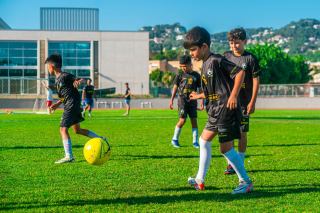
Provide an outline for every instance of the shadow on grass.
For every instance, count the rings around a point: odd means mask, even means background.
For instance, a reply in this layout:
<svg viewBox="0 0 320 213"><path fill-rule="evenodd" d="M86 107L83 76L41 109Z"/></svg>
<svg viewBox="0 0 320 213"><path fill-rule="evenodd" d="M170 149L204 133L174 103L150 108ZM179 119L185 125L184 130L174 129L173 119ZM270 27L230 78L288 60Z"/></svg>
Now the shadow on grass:
<svg viewBox="0 0 320 213"><path fill-rule="evenodd" d="M0 151L2 149L46 149L63 148L63 145L59 146L38 146L40 147L32 146L25 146L27 147L22 146L8 147L0 147ZM72 148L82 148L85 146L83 145L72 145Z"/></svg>
<svg viewBox="0 0 320 213"><path fill-rule="evenodd" d="M250 121L252 119L265 119L269 120L267 119L274 120L319 120L320 122L320 117L252 117L254 116L250 117Z"/></svg>
<svg viewBox="0 0 320 213"><path fill-rule="evenodd" d="M262 145L264 144L260 145L249 145L246 147L256 147L271 146L278 147L278 146L282 147L283 146L287 147L294 146L303 146L316 145L320 145L320 143L306 143L304 144L268 144Z"/></svg>
<svg viewBox="0 0 320 213"><path fill-rule="evenodd" d="M129 158L123 158L123 160L127 160L132 158L133 159L137 160L144 159L165 159L172 158L176 159L181 158L199 158L199 155L195 156L178 156L180 155L175 156L171 155L163 156L157 156L139 155L121 155L121 157L131 157ZM271 154L258 154L256 155L247 155L246 158L248 158L256 156L268 156ZM223 155L212 155L212 158L219 158L223 157ZM122 159L117 159L120 160Z"/></svg>
<svg viewBox="0 0 320 213"><path fill-rule="evenodd" d="M268 169L264 170L247 170L248 174L250 171L251 173L264 172L291 172L300 171L304 172L313 171L320 171L320 168L316 168L312 169L283 169L279 170L275 169L271 170L273 169L267 170Z"/></svg>
<svg viewBox="0 0 320 213"><path fill-rule="evenodd" d="M229 193L208 192L208 189L203 192L197 192L193 189L189 187L189 190L194 192L189 194L177 195L171 195L149 196L133 197L123 198L107 199L85 200L80 199L60 201L50 204L46 203L34 202L8 202L4 204L6 206L1 206L0 210L4 210L33 209L41 208L60 207L66 206L71 207L78 207L90 205L111 205L122 204L126 205L157 204L165 204L179 202L211 201L216 202L225 202L237 200L241 200L243 201L257 199L261 198L278 197L284 197L289 194L299 194L306 193L319 192L320 188L319 187L299 188L295 188L289 187L285 189L280 189L276 192L271 192L267 190L262 190L258 189L251 193L238 195L231 195L229 191ZM186 190L183 186L181 191ZM175 189L178 191L180 189Z"/></svg>

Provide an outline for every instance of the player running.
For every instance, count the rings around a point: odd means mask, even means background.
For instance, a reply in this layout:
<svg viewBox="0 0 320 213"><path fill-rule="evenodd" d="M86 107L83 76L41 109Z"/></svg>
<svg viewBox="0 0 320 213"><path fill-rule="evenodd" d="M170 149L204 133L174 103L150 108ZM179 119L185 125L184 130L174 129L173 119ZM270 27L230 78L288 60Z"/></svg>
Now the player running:
<svg viewBox="0 0 320 213"><path fill-rule="evenodd" d="M178 107L179 115L180 119L175 128L174 135L171 142L173 146L179 148L180 146L178 141L182 128L185 123L188 116L189 115L192 126L193 144L194 148L199 148L198 139L197 113L197 100L190 100L189 96L193 91L197 91L197 88L199 88L199 92L202 93L201 83L201 79L200 74L192 70L192 65L190 57L185 55L180 58L180 66L183 72L178 73L174 80L174 86L172 94L171 101L168 108L172 109L173 101L176 94L178 88L179 88L178 101ZM201 100L200 110L204 109L203 108L203 100Z"/></svg>
<svg viewBox="0 0 320 213"><path fill-rule="evenodd" d="M88 79L87 82L88 83L84 86L82 94L82 101L85 101L86 105L84 109L83 108L82 116L85 117L85 112L87 108L89 112L88 115L90 117L92 117L91 112L92 107L93 103L92 94L97 102L97 100L96 95L94 90L94 86L92 85L91 84L91 79Z"/></svg>
<svg viewBox="0 0 320 213"><path fill-rule="evenodd" d="M219 54L213 54L210 50L210 42L211 44L210 34L204 28L198 27L194 27L189 31L185 37L183 45L185 49L189 49L192 57L198 61L202 60L203 64L201 73L202 79L201 85L204 92L200 94L193 92L190 96L190 100L202 99L206 98L206 108L209 118L199 140L200 144L200 152L199 169L196 178L190 177L188 179L189 184L193 186L198 190L203 190L205 177L209 168L211 157L211 142L216 135L218 135L220 144L220 152L230 163L235 170L239 178L240 183L237 188L232 191L231 194L237 194L246 193L253 190L252 181L248 176L243 163L240 157L232 147L234 139L240 139L241 135L239 126L242 118L241 108L237 98L245 75L244 71L233 63L229 61Z"/></svg>
<svg viewBox="0 0 320 213"><path fill-rule="evenodd" d="M238 143L238 153L244 163L247 144L247 132L249 132L249 115L255 112L255 105L257 97L259 86L259 77L261 74L261 72L257 58L252 54L244 50L244 46L247 44L246 33L243 28L237 28L229 31L227 38L230 44L232 51L228 51L223 54L223 56L240 67L244 70L246 75L239 94L240 102L243 114L243 118L241 124L241 138ZM235 172L229 162L227 168L224 173L227 174L234 174Z"/></svg>
<svg viewBox="0 0 320 213"><path fill-rule="evenodd" d="M80 94L77 88L81 83L85 83L84 79L79 79L73 75L65 72L61 72L62 60L61 55L54 53L47 58L45 62L47 65L50 75L56 75L55 83L55 87L57 91L60 100L49 108L54 111L63 103L64 105L64 111L60 123L60 131L62 138L66 157L54 163L66 163L75 162L72 152L71 140L69 135L68 130L71 126L76 134L80 134L86 136L90 138L101 138L107 142L107 138L99 136L93 132L86 129L81 129L80 124L84 119L81 114L82 110Z"/></svg>
<svg viewBox="0 0 320 213"><path fill-rule="evenodd" d="M52 114L53 112L50 108L51 104L52 106L53 96L53 92L50 86L46 86L43 82L43 86L47 89L47 97L46 106L48 109L48 115Z"/></svg>

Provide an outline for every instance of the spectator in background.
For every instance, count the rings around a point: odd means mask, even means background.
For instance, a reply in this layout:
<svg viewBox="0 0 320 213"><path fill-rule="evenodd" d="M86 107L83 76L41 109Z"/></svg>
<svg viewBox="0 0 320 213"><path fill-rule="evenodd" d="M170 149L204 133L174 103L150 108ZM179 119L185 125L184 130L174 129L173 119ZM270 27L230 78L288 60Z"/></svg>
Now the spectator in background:
<svg viewBox="0 0 320 213"><path fill-rule="evenodd" d="M130 98L131 100L130 96L131 92L129 86L128 88L128 83L125 83L126 90L125 97L125 102L127 111L125 115L124 113L124 116L128 116L129 115L130 107Z"/></svg>

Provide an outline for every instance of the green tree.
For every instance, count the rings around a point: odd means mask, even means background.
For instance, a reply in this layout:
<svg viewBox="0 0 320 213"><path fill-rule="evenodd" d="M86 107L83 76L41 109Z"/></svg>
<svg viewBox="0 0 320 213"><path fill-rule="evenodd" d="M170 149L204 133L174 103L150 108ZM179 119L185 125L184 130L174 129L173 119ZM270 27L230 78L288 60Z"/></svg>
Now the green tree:
<svg viewBox="0 0 320 213"><path fill-rule="evenodd" d="M149 74L149 79L150 81L161 82L162 78L164 73L158 68L156 69Z"/></svg>
<svg viewBox="0 0 320 213"><path fill-rule="evenodd" d="M154 54L153 60L163 60L167 58L163 55L159 53L155 55Z"/></svg>
<svg viewBox="0 0 320 213"><path fill-rule="evenodd" d="M162 82L165 83L167 88L170 88L170 86L174 80L175 76L176 76L175 74L168 71L165 73L164 74L162 78Z"/></svg>
<svg viewBox="0 0 320 213"><path fill-rule="evenodd" d="M305 60L301 54L295 57L290 57L290 55L282 51L280 47L273 44L269 45L268 46L267 42L263 45L259 45L258 43L254 45L249 45L247 51L255 55L258 59L261 70L260 82L263 84L274 84L297 83L306 83L310 78L308 74L310 70Z"/></svg>
<svg viewBox="0 0 320 213"><path fill-rule="evenodd" d="M172 50L169 50L165 52L166 58L170 61L178 60L177 59L177 55L176 51Z"/></svg>

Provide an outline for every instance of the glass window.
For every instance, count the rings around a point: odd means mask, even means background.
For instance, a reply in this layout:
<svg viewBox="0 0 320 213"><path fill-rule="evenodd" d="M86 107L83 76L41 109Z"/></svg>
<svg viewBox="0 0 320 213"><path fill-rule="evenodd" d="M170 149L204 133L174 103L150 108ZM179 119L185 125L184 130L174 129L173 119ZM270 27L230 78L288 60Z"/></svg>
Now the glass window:
<svg viewBox="0 0 320 213"><path fill-rule="evenodd" d="M63 66L76 66L76 59L72 59L64 58L63 61Z"/></svg>
<svg viewBox="0 0 320 213"><path fill-rule="evenodd" d="M51 49L62 49L63 48L63 44L59 43L51 43L51 41L48 45L48 48Z"/></svg>
<svg viewBox="0 0 320 213"><path fill-rule="evenodd" d="M22 42L9 42L9 48L22 48L23 44Z"/></svg>
<svg viewBox="0 0 320 213"><path fill-rule="evenodd" d="M82 76L86 77L89 76L90 78L90 70L78 70L78 76Z"/></svg>
<svg viewBox="0 0 320 213"><path fill-rule="evenodd" d="M37 58L24 58L24 65L27 66L36 66L37 64Z"/></svg>
<svg viewBox="0 0 320 213"><path fill-rule="evenodd" d="M63 70L63 71L71 74L76 76L76 70L74 69L67 69Z"/></svg>
<svg viewBox="0 0 320 213"><path fill-rule="evenodd" d="M90 58L90 50L77 50L77 57L86 57Z"/></svg>
<svg viewBox="0 0 320 213"><path fill-rule="evenodd" d="M10 69L9 72L9 76L22 76L22 69Z"/></svg>
<svg viewBox="0 0 320 213"><path fill-rule="evenodd" d="M90 59L78 59L77 62L77 66L90 66Z"/></svg>
<svg viewBox="0 0 320 213"><path fill-rule="evenodd" d="M76 49L76 47L75 43L64 43L64 44L63 48L66 49Z"/></svg>
<svg viewBox="0 0 320 213"><path fill-rule="evenodd" d="M61 55L62 57L62 50L49 50L49 57L52 53L56 53L55 52Z"/></svg>
<svg viewBox="0 0 320 213"><path fill-rule="evenodd" d="M8 77L8 69L0 69L0 76L3 77Z"/></svg>
<svg viewBox="0 0 320 213"><path fill-rule="evenodd" d="M74 50L63 50L63 56L64 58L69 57L76 57L76 51Z"/></svg>
<svg viewBox="0 0 320 213"><path fill-rule="evenodd" d="M8 42L0 42L0 48L8 48Z"/></svg>
<svg viewBox="0 0 320 213"><path fill-rule="evenodd" d="M0 93L2 93L7 94L8 92L8 79L0 79Z"/></svg>
<svg viewBox="0 0 320 213"><path fill-rule="evenodd" d="M90 43L77 43L76 45L76 49L90 49Z"/></svg>
<svg viewBox="0 0 320 213"><path fill-rule="evenodd" d="M9 61L9 65L12 66L21 66L22 64L22 58L10 58Z"/></svg>
<svg viewBox="0 0 320 213"><path fill-rule="evenodd" d="M24 72L24 76L37 76L37 70L35 69L25 69Z"/></svg>
<svg viewBox="0 0 320 213"><path fill-rule="evenodd" d="M8 57L8 49L4 48L0 48L0 57Z"/></svg>
<svg viewBox="0 0 320 213"><path fill-rule="evenodd" d="M37 57L37 50L24 50L24 57Z"/></svg>
<svg viewBox="0 0 320 213"><path fill-rule="evenodd" d="M6 58L0 58L0 66L8 66L8 59Z"/></svg>
<svg viewBox="0 0 320 213"><path fill-rule="evenodd" d="M9 57L22 57L22 50L16 50L10 49L9 52Z"/></svg>
<svg viewBox="0 0 320 213"><path fill-rule="evenodd" d="M26 42L28 43L24 43L24 48L35 49L37 49L37 43L32 43Z"/></svg>
<svg viewBox="0 0 320 213"><path fill-rule="evenodd" d="M10 79L10 94L20 94L21 80L15 79Z"/></svg>

